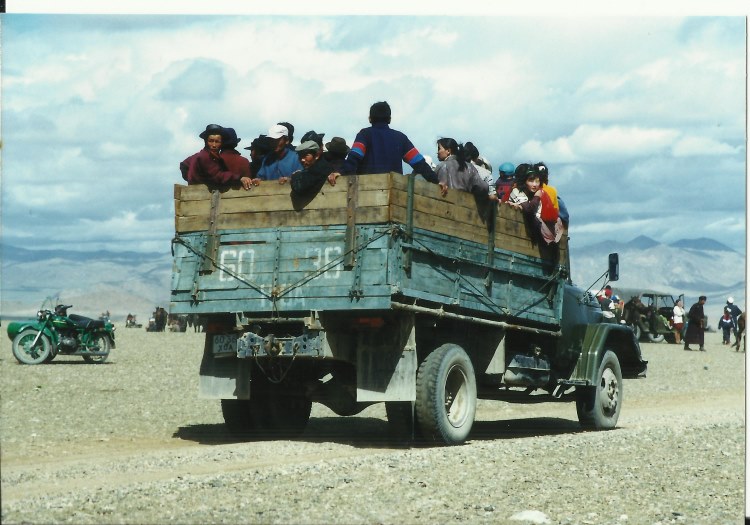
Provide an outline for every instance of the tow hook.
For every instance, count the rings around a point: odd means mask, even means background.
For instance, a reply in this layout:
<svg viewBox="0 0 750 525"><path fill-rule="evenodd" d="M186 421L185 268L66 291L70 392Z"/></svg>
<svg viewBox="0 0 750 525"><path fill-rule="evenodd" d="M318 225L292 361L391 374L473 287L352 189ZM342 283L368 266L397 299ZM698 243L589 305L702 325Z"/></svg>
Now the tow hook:
<svg viewBox="0 0 750 525"><path fill-rule="evenodd" d="M267 354L274 357L278 356L281 352L282 348L280 342L276 340L274 334L268 334L263 340L263 348L266 353Z"/></svg>

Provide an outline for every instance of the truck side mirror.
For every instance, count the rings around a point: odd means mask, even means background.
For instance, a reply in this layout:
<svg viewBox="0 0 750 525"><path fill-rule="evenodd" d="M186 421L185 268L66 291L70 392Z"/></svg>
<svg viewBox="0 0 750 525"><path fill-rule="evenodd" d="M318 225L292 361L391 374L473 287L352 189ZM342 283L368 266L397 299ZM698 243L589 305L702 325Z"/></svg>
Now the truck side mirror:
<svg viewBox="0 0 750 525"><path fill-rule="evenodd" d="M619 257L618 253L610 253L608 261L608 279L611 281L617 281L619 278Z"/></svg>

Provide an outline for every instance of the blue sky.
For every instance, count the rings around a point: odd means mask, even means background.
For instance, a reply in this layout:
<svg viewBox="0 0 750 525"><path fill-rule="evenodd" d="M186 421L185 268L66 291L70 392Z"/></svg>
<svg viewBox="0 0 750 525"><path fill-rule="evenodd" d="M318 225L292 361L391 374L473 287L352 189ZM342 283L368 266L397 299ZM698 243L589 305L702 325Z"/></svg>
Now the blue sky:
<svg viewBox="0 0 750 525"><path fill-rule="evenodd" d="M571 211L570 241L582 245L609 239L626 242L642 233L662 242L708 236L744 253L746 224L746 45L744 17L612 16L454 16L427 9L424 16L204 15L2 14L2 244L41 248L167 251L173 234L173 184L182 182L178 162L203 147L198 135L209 122L234 127L242 140L239 150L277 121L294 123L296 143L307 129L351 140L367 122L368 107L375 101L387 100L393 108L392 126L406 132L420 151L435 158L436 139L446 136L473 142L496 169L503 162L543 161L550 167L550 179Z"/></svg>

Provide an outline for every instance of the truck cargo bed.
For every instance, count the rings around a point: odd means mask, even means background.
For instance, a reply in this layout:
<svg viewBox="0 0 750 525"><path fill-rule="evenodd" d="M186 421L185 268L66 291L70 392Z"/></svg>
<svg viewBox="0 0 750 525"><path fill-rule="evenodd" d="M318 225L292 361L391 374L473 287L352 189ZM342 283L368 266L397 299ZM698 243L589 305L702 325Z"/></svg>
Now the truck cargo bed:
<svg viewBox="0 0 750 525"><path fill-rule="evenodd" d="M495 214L493 205L466 192L452 190L442 198L436 185L395 173L341 177L335 187L325 185L314 197L302 199L291 196L289 186L267 181L251 190L213 190L201 185L175 185L175 230L171 314L243 313L249 316L283 316L312 311L391 310L394 304L420 305L465 315L553 326L559 325L566 267L541 258L539 247L531 243L521 212L502 205ZM559 261L566 261L566 240L562 240Z"/></svg>

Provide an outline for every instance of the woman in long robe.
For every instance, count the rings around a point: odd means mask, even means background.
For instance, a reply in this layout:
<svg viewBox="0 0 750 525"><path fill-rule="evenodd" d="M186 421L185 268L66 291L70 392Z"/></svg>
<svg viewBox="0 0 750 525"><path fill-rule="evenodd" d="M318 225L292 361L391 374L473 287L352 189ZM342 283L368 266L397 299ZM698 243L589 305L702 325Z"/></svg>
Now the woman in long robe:
<svg viewBox="0 0 750 525"><path fill-rule="evenodd" d="M698 302L692 305L687 315L688 321L688 327L685 336L684 350L692 350L688 345L692 343L698 343L700 351L705 351L704 344L704 313L703 306L706 301L706 296L700 296Z"/></svg>

